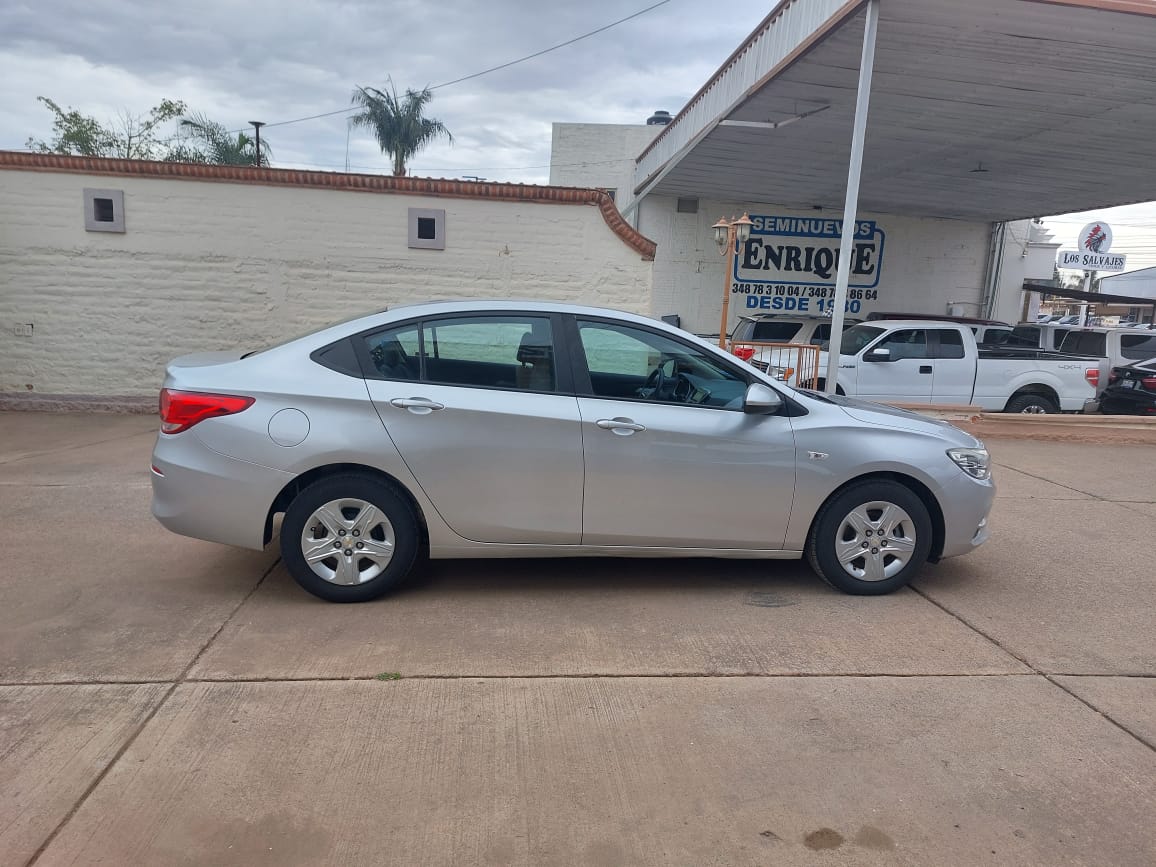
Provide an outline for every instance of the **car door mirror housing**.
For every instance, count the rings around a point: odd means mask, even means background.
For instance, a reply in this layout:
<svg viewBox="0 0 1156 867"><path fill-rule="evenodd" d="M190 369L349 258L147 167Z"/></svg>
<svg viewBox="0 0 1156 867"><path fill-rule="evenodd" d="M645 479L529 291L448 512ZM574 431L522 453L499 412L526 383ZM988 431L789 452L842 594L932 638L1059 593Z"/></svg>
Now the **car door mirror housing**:
<svg viewBox="0 0 1156 867"><path fill-rule="evenodd" d="M893 360L890 349L886 348L877 348L867 352L864 357L864 361L873 362L888 362Z"/></svg>
<svg viewBox="0 0 1156 867"><path fill-rule="evenodd" d="M743 409L746 414L773 414L782 408L783 400L775 390L761 383L753 383L748 386L744 399Z"/></svg>

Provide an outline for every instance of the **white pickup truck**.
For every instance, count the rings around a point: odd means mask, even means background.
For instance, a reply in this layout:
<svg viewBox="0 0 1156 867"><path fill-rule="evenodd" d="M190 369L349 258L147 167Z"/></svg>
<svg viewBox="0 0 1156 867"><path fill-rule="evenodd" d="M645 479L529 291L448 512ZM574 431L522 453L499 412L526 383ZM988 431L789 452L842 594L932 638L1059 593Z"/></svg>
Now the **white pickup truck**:
<svg viewBox="0 0 1156 867"><path fill-rule="evenodd" d="M843 333L837 384L837 392L868 400L893 403L978 406L989 411L1029 413L1081 412L1093 408L1100 371L1097 359L1033 349L978 346L968 325L924 320L881 320L854 325ZM784 365L777 349L769 346L755 353L748 362L794 385L795 372ZM819 359L820 377L826 372L828 355L824 350Z"/></svg>

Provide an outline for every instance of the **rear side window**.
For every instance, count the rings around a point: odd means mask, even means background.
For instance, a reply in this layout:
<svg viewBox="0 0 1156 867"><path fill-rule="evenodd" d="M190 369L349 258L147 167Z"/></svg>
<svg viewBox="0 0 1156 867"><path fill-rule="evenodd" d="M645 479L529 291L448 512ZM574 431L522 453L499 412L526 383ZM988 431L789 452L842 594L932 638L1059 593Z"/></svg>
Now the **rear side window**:
<svg viewBox="0 0 1156 867"><path fill-rule="evenodd" d="M543 317L515 316L460 317L431 320L423 323L422 340L426 381L441 384L551 392L556 388L554 343L550 320Z"/></svg>
<svg viewBox="0 0 1156 867"><path fill-rule="evenodd" d="M936 329L934 333L938 336L938 347L935 357L949 359L961 359L965 357L964 345L961 332L950 329Z"/></svg>
<svg viewBox="0 0 1156 867"><path fill-rule="evenodd" d="M1062 351L1078 354L1104 357L1106 353L1106 335L1102 333L1071 331L1065 337L1061 346Z"/></svg>
<svg viewBox="0 0 1156 867"><path fill-rule="evenodd" d="M762 342L789 342L801 329L801 323L791 322L762 321L754 323L754 331L752 340Z"/></svg>
<svg viewBox="0 0 1156 867"><path fill-rule="evenodd" d="M418 381L421 374L419 332L416 322L401 327L376 333L364 338L373 367L380 378L391 380L410 381Z"/></svg>
<svg viewBox="0 0 1156 867"><path fill-rule="evenodd" d="M1055 349L1059 349L1062 345L1065 338L1071 331L1070 329L1064 329L1056 328L1052 334L1052 346L1043 348Z"/></svg>
<svg viewBox="0 0 1156 867"><path fill-rule="evenodd" d="M512 315L437 318L375 333L364 338L376 378L401 381L419 381L435 384L548 392L556 391L555 351L551 322L546 317Z"/></svg>
<svg viewBox="0 0 1156 867"><path fill-rule="evenodd" d="M1040 329L1035 326L1017 326L1012 329L1012 334L1019 339L1015 345L1027 345L1037 347L1040 345Z"/></svg>
<svg viewBox="0 0 1156 867"><path fill-rule="evenodd" d="M1125 358L1139 360L1143 360L1156 357L1156 335L1129 334L1121 336L1121 353Z"/></svg>
<svg viewBox="0 0 1156 867"><path fill-rule="evenodd" d="M831 325L827 323L822 323L817 325L809 342L812 345L819 345L830 340Z"/></svg>

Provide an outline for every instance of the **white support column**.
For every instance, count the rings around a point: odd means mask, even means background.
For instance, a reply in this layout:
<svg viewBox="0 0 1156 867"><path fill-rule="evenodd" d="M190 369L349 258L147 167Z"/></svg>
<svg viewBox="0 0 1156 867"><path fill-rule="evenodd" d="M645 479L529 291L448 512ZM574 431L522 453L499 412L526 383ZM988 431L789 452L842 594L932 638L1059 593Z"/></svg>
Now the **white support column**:
<svg viewBox="0 0 1156 867"><path fill-rule="evenodd" d="M835 294L833 308L825 388L828 393L835 393L840 359L839 348L843 331L853 243L855 230L864 142L872 80L880 0L869 0L867 7L850 158Z"/></svg>

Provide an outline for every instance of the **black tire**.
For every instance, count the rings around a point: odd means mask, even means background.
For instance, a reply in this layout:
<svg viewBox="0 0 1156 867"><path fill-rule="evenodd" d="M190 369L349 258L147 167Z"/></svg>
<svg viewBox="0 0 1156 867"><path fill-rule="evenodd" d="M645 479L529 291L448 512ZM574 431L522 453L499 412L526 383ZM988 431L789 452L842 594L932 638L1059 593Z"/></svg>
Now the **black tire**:
<svg viewBox="0 0 1156 867"><path fill-rule="evenodd" d="M320 479L300 492L286 510L280 533L280 543L282 558L290 574L303 589L325 601L344 603L368 601L379 597L401 583L411 571L421 543L419 522L407 499L390 484L367 475L344 473ZM326 579L314 571L307 561L302 548L306 524L322 506L336 500L357 500L375 507L388 522L393 534L393 555L374 577L357 584L338 584ZM320 541L329 537L328 531L319 522L309 529L311 534L321 533ZM373 565L371 561L350 556L349 562ZM333 560L335 564L341 551L336 551Z"/></svg>
<svg viewBox="0 0 1156 867"><path fill-rule="evenodd" d="M868 480L853 485L834 496L821 508L812 526L806 549L808 561L816 573L835 588L852 595L884 595L905 586L916 576L928 558L932 541L932 522L925 504L914 492L900 483L886 480ZM878 580L867 580L854 576L841 563L836 552L836 542L845 520L858 508L871 503L885 503L897 506L905 512L913 524L914 543L905 565L892 575ZM883 551L878 558L886 569L902 561ZM869 552L878 550L869 545L864 556L874 556Z"/></svg>
<svg viewBox="0 0 1156 867"><path fill-rule="evenodd" d="M1040 414L1052 414L1059 413L1059 407L1048 397L1037 394L1020 394L1012 397L1005 408L1005 413Z"/></svg>

